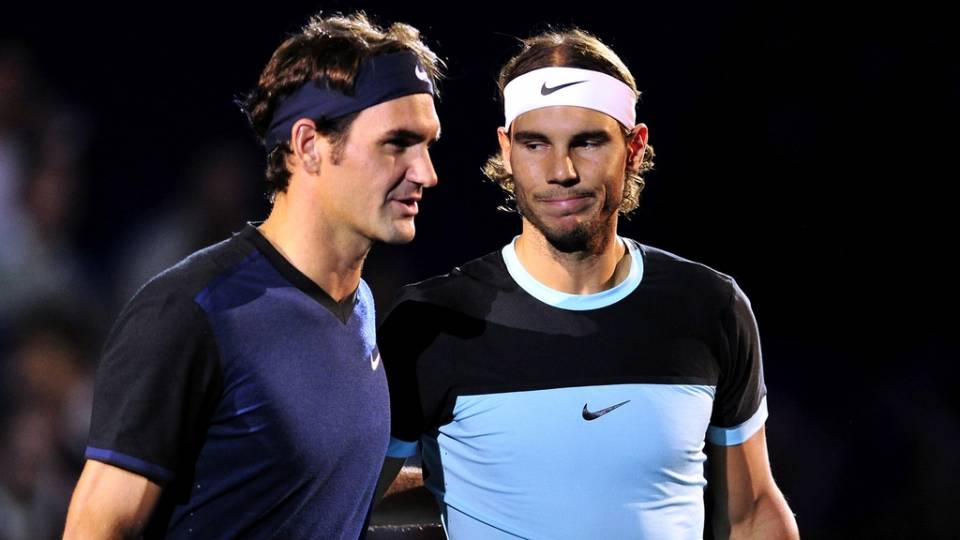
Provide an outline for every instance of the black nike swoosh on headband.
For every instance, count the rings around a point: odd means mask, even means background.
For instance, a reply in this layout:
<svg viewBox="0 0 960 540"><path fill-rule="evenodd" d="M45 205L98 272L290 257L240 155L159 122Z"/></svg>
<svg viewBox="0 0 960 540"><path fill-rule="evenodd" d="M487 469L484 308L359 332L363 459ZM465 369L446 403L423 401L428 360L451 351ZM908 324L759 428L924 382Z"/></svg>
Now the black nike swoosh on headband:
<svg viewBox="0 0 960 540"><path fill-rule="evenodd" d="M543 84L541 88L540 92L542 96L546 96L551 94L561 89L574 85L582 83L587 82L586 80L581 80L562 84L552 87L548 87L545 82Z"/></svg>

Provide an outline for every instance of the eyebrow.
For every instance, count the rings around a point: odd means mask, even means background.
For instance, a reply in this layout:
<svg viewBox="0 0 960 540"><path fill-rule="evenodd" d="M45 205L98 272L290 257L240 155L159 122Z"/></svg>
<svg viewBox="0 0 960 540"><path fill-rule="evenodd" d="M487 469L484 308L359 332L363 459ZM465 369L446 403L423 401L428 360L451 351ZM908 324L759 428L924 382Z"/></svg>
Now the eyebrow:
<svg viewBox="0 0 960 540"><path fill-rule="evenodd" d="M544 134L538 132L530 131L517 131L513 136L514 141L517 142L522 143L534 141L547 141L548 137Z"/></svg>
<svg viewBox="0 0 960 540"><path fill-rule="evenodd" d="M578 133L572 137L571 144L578 144L589 141L597 142L599 143L611 141L611 136L607 131L601 130L596 130L594 131L590 131Z"/></svg>
<svg viewBox="0 0 960 540"><path fill-rule="evenodd" d="M606 130L592 130L577 133L571 137L570 144L579 144L587 141L606 142L612 139L610 135ZM545 141L549 141L549 137L543 133L532 131L519 131L514 134L514 141L520 143Z"/></svg>

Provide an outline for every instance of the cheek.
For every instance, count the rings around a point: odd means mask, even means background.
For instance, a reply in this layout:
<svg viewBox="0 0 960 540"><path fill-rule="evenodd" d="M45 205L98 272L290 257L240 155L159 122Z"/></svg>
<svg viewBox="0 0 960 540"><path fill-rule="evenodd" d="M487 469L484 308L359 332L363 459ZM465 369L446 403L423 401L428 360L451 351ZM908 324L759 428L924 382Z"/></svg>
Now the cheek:
<svg viewBox="0 0 960 540"><path fill-rule="evenodd" d="M603 189L604 195L605 207L617 207L623 198L625 183L625 163L623 156L609 155L599 156L595 159L587 159L582 162L579 171L582 181Z"/></svg>
<svg viewBox="0 0 960 540"><path fill-rule="evenodd" d="M613 168L607 171L608 177L607 185L609 186L608 191L608 198L619 204L619 201L623 198L625 186L625 169L621 168Z"/></svg>
<svg viewBox="0 0 960 540"><path fill-rule="evenodd" d="M392 159L385 159L381 156L371 156L355 169L349 190L356 196L368 201L368 204L378 204L385 194L389 192L397 186L398 180L403 178L403 170L398 164L398 160Z"/></svg>
<svg viewBox="0 0 960 540"><path fill-rule="evenodd" d="M580 155L575 161L574 165L582 180L586 180L597 183L606 184L615 176L615 172L618 168L615 158L607 154L597 153L585 154Z"/></svg>
<svg viewBox="0 0 960 540"><path fill-rule="evenodd" d="M623 153L616 153L598 161L597 166L598 170L602 170L602 174L605 183L610 184L615 186L623 184L626 170L626 155Z"/></svg>
<svg viewBox="0 0 960 540"><path fill-rule="evenodd" d="M519 179L525 181L530 180L534 180L543 176L543 159L536 159L536 156L524 156L524 159L513 158L511 163L512 173L515 182Z"/></svg>

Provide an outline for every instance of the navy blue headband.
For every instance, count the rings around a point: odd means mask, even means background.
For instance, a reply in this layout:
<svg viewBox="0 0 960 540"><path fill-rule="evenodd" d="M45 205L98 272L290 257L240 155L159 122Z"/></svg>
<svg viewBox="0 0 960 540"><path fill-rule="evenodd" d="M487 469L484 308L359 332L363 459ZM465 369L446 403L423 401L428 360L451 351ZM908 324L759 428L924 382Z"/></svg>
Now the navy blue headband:
<svg viewBox="0 0 960 540"><path fill-rule="evenodd" d="M362 63L354 84L354 95L350 96L329 87L329 83L326 79L307 83L291 95L282 101L275 112L264 141L268 153L282 142L289 140L292 127L299 119L335 119L386 101L412 94L423 93L435 94L432 79L410 50L370 57Z"/></svg>

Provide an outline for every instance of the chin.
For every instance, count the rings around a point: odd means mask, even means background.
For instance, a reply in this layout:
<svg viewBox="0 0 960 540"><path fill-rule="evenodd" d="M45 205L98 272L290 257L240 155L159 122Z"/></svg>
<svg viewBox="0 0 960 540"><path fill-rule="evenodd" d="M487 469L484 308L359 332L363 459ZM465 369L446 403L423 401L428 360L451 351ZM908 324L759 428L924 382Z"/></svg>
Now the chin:
<svg viewBox="0 0 960 540"><path fill-rule="evenodd" d="M541 231L550 244L559 251L566 253L570 253L587 251L591 245L592 238L588 230L581 226L570 229L562 230L553 229Z"/></svg>
<svg viewBox="0 0 960 540"><path fill-rule="evenodd" d="M593 216L588 219L578 219L564 218L559 220L547 218L543 216L535 215L526 217L531 223L556 250L565 253L572 253L593 251L605 243L609 220L599 216Z"/></svg>
<svg viewBox="0 0 960 540"><path fill-rule="evenodd" d="M379 240L384 243L389 244L405 244L411 242L415 236L415 228L412 223L410 225L396 228L388 233L383 235Z"/></svg>

